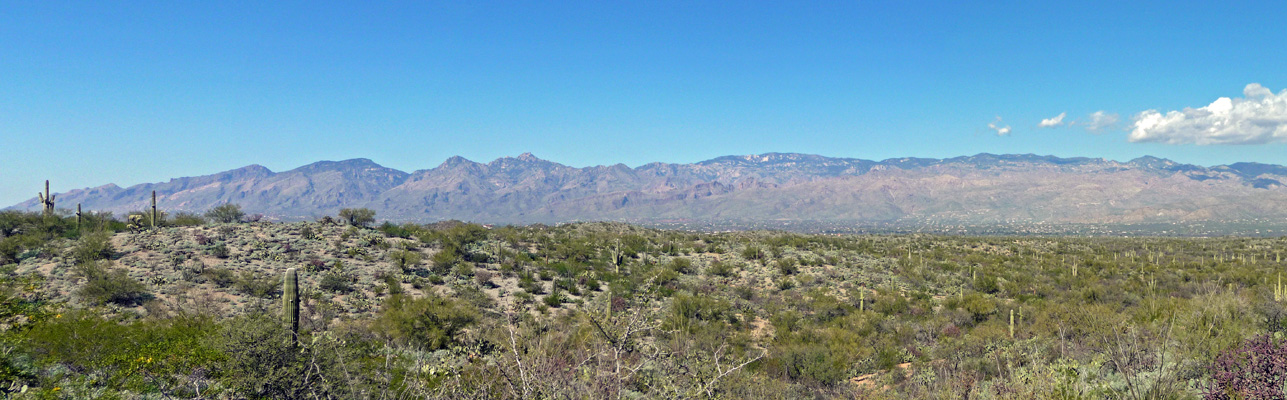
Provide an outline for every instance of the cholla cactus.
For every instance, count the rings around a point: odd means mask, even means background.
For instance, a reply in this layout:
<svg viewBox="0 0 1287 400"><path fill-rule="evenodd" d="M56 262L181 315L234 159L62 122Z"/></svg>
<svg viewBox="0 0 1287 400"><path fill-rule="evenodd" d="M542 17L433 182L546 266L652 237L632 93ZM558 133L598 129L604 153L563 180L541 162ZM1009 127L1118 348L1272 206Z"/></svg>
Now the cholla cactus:
<svg viewBox="0 0 1287 400"><path fill-rule="evenodd" d="M128 219L127 228L135 231L143 229L143 222L144 216L140 214L132 214L127 217Z"/></svg>

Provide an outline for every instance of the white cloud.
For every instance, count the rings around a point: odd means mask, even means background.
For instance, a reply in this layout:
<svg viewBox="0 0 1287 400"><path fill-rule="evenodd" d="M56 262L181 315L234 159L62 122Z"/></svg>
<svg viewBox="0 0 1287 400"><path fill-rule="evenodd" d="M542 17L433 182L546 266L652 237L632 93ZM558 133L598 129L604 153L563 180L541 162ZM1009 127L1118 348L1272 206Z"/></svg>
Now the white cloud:
<svg viewBox="0 0 1287 400"><path fill-rule="evenodd" d="M1260 144L1278 142L1287 142L1287 89L1276 95L1268 89L1256 83L1251 83L1244 88L1244 98L1221 97L1205 107L1191 108L1163 113L1156 110L1150 110L1139 113L1133 119L1133 128L1129 136L1130 142L1157 142L1171 144Z"/></svg>
<svg viewBox="0 0 1287 400"><path fill-rule="evenodd" d="M1093 133L1098 133L1103 130L1115 126L1120 120L1119 115L1114 113L1107 113L1101 110L1093 113L1088 116L1088 121L1083 124L1087 130Z"/></svg>
<svg viewBox="0 0 1287 400"><path fill-rule="evenodd" d="M1067 112L1062 112L1059 115L1052 118L1044 119L1039 123L1039 127L1045 128L1054 127L1060 126L1064 124L1063 120L1066 116Z"/></svg>
<svg viewBox="0 0 1287 400"><path fill-rule="evenodd" d="M1011 133L1012 129L1009 125L1002 126L1001 123L1002 119L998 116L994 121L988 124L989 129L995 130L998 136L1005 136Z"/></svg>

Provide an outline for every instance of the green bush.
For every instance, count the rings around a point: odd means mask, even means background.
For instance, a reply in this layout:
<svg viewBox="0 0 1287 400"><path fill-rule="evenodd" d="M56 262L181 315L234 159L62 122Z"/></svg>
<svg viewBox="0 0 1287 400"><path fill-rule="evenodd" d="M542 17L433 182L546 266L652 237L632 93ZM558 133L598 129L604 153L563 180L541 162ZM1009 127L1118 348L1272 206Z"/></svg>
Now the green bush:
<svg viewBox="0 0 1287 400"><path fill-rule="evenodd" d="M198 275L221 287L228 287L238 280L233 271L229 269L215 267L217 268L208 268L201 271Z"/></svg>
<svg viewBox="0 0 1287 400"><path fill-rule="evenodd" d="M839 354L822 345L800 343L783 346L776 349L774 355L770 360L771 368L779 370L787 377L793 380L808 384L832 386L849 377L845 374L849 369L845 359Z"/></svg>
<svg viewBox="0 0 1287 400"><path fill-rule="evenodd" d="M340 356L348 350L343 347L329 348L319 345L326 340L317 341L301 340L299 345L292 345L294 335L284 327L281 320L270 314L258 312L229 321L214 335L207 336L207 345L225 355L226 359L211 366L213 375L226 387L241 398L270 398L293 399L316 398L356 398L358 394L350 391L352 380ZM357 338L345 337L350 341L358 342Z"/></svg>
<svg viewBox="0 0 1287 400"><path fill-rule="evenodd" d="M213 245L209 250L209 254L213 256L221 259L225 259L229 257L230 253L226 243L220 242Z"/></svg>
<svg viewBox="0 0 1287 400"><path fill-rule="evenodd" d="M4 264L21 261L23 259L29 257L33 250L37 250L45 245L47 241L34 234L18 234L20 235L11 236L0 239L0 264Z"/></svg>
<svg viewBox="0 0 1287 400"><path fill-rule="evenodd" d="M77 295L89 302L95 304L115 303L120 305L131 306L139 304L153 297L142 283L129 276L127 271L123 269L113 268L111 261L91 261L77 264L74 268L74 273L79 277L85 279L85 283L76 291Z"/></svg>
<svg viewBox="0 0 1287 400"><path fill-rule="evenodd" d="M354 279L346 273L339 271L331 271L323 275L319 283L320 289L342 294L352 292Z"/></svg>
<svg viewBox="0 0 1287 400"><path fill-rule="evenodd" d="M200 226L205 224L206 220L199 215L186 212L176 213L170 222L172 226Z"/></svg>
<svg viewBox="0 0 1287 400"><path fill-rule="evenodd" d="M681 274L692 274L696 271L692 264L691 260L684 258L674 258L671 263L671 268L675 271Z"/></svg>
<svg viewBox="0 0 1287 400"><path fill-rule="evenodd" d="M398 269L404 273L406 273L417 267L422 260L422 254L416 251L406 250L397 250L389 252L390 258Z"/></svg>
<svg viewBox="0 0 1287 400"><path fill-rule="evenodd" d="M747 246L742 253L742 257L748 260L760 260L764 258L765 254L763 250L759 247L755 246Z"/></svg>
<svg viewBox="0 0 1287 400"><path fill-rule="evenodd" d="M360 226L364 227L375 221L375 211L367 208L344 208L339 211L339 217L354 226Z"/></svg>
<svg viewBox="0 0 1287 400"><path fill-rule="evenodd" d="M445 248L435 253L431 258L433 265L433 272L440 275L446 274L448 272L458 263L462 261L461 255L457 252L455 248Z"/></svg>
<svg viewBox="0 0 1287 400"><path fill-rule="evenodd" d="M208 218L212 221L218 223L233 223L240 222L245 217L245 213L241 209L240 205L232 203L225 203L225 204L217 206L207 211L205 215Z"/></svg>
<svg viewBox="0 0 1287 400"><path fill-rule="evenodd" d="M793 275L799 272L799 269L797 260L793 258L782 258L784 259L779 259L776 263L777 268L782 275Z"/></svg>
<svg viewBox="0 0 1287 400"><path fill-rule="evenodd" d="M163 392L181 398L198 397L193 386L211 367L222 363L225 355L204 343L218 327L211 319L204 316L182 315L178 317L137 321L124 321L105 317L90 311L69 311L34 327L27 335L23 345L37 367L44 369L60 369L76 375L96 377L95 384L105 389L141 392Z"/></svg>
<svg viewBox="0 0 1287 400"><path fill-rule="evenodd" d="M72 252L72 256L79 262L88 262L111 258L114 253L114 250L111 244L111 235L105 232L95 232L81 237L78 241Z"/></svg>
<svg viewBox="0 0 1287 400"><path fill-rule="evenodd" d="M441 349L459 341L458 335L479 318L478 311L466 304L432 294L417 300L405 295L391 295L384 303L380 313L372 324L372 330L398 343L409 344L429 350Z"/></svg>
<svg viewBox="0 0 1287 400"><path fill-rule="evenodd" d="M562 293L561 291L555 290L548 295L544 296L543 301L546 305L553 308L557 308L567 300Z"/></svg>
<svg viewBox="0 0 1287 400"><path fill-rule="evenodd" d="M708 269L708 273L711 275L728 278L734 276L736 272L731 264L720 261L716 261L711 263L710 267Z"/></svg>
<svg viewBox="0 0 1287 400"><path fill-rule="evenodd" d="M256 297L267 298L275 297L280 294L282 282L279 277L268 274L259 274L248 271L244 271L238 275L233 285L234 289L242 293Z"/></svg>

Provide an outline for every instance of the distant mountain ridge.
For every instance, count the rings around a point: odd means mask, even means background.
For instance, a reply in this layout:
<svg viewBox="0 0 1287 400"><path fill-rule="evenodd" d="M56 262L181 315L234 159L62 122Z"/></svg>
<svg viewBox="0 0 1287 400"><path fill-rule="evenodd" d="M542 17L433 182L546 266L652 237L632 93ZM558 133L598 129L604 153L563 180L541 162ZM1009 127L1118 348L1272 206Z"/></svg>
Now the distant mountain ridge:
<svg viewBox="0 0 1287 400"><path fill-rule="evenodd" d="M112 184L60 193L57 197L60 209L79 203L86 209L122 213L146 208L155 189L160 209L199 212L227 202L240 204L245 210L287 220L316 218L349 207L372 207L382 219L423 222L447 219L505 223L558 222L580 220L653 220L756 221L779 220L897 222L912 224L1038 222L1061 223L1111 223L1231 220L1253 218L1287 218L1287 166L1244 162L1206 168L1149 156L1121 162L1097 158L982 154L943 159L898 158L879 161L790 153L726 156L690 164L650 163L633 169L622 164L576 168L524 154L481 163L453 156L436 167L408 173L384 167L368 159L317 162L279 173L256 164L210 175L180 178L122 188ZM9 209L38 210L41 205L33 198Z"/></svg>

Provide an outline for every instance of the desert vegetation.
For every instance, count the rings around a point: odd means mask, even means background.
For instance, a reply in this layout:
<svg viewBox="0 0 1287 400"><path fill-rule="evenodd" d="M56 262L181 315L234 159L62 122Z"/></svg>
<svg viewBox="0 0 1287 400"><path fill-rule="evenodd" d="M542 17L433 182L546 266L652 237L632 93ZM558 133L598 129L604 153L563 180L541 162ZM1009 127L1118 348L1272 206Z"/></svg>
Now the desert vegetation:
<svg viewBox="0 0 1287 400"><path fill-rule="evenodd" d="M876 398L1064 399L1267 398L1283 395L1287 290L1280 283L1287 240L1279 238L1126 238L891 235L808 235L780 232L693 233L607 223L492 227L458 222L377 225L369 210L350 210L338 219L297 223L249 222L234 204L202 214L178 214L133 226L105 214L0 212L0 389L13 398ZM298 337L284 317L283 274L292 267L298 275Z"/></svg>

